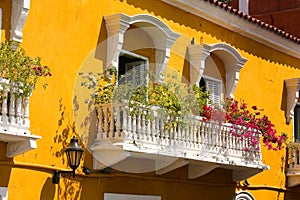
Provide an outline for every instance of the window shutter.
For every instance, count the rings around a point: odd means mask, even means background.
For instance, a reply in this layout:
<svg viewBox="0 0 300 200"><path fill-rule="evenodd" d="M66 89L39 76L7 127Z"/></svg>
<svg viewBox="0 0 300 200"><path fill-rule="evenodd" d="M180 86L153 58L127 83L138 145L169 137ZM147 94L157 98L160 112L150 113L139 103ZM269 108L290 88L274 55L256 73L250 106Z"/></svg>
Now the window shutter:
<svg viewBox="0 0 300 200"><path fill-rule="evenodd" d="M300 137L300 129L299 131L300 125L300 106L298 105L297 105L294 110L294 139L295 143L297 140L299 143Z"/></svg>
<svg viewBox="0 0 300 200"><path fill-rule="evenodd" d="M212 104L216 105L220 107L221 105L221 83L216 81L206 79L206 81L208 89L212 102Z"/></svg>
<svg viewBox="0 0 300 200"><path fill-rule="evenodd" d="M125 66L126 81L129 82L130 82L135 86L143 84L145 80L145 62L143 61L138 61L134 62L126 63Z"/></svg>

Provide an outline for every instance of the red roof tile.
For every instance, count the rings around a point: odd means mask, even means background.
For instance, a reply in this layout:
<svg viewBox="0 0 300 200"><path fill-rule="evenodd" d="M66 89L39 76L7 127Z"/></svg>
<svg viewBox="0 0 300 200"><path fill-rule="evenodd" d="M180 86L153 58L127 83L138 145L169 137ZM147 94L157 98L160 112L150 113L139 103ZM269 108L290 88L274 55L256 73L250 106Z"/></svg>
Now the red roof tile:
<svg viewBox="0 0 300 200"><path fill-rule="evenodd" d="M280 35L285 38L294 42L300 44L300 39L276 27L251 16L243 12L233 8L234 7L229 6L225 3L220 2L217 0L205 0L203 1L208 1L212 4L214 4L219 7L236 15L249 21L250 22L258 25L261 26L261 27L273 32L276 34Z"/></svg>

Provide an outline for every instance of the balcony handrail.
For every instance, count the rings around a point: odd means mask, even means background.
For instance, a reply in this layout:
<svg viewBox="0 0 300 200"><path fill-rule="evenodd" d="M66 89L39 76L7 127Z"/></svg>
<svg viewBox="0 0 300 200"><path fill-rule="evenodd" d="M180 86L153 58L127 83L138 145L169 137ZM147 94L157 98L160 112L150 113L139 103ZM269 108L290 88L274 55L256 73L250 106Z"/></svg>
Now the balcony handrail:
<svg viewBox="0 0 300 200"><path fill-rule="evenodd" d="M182 154L178 156L185 157L184 152L192 152L194 157L205 155L219 157L222 155L225 159L229 157L251 163L261 164L261 153L259 149L251 147L247 138L236 136L231 133L232 125L228 123L221 123L213 121L206 122L199 116L191 115L184 118L187 123L177 124L166 129L166 123L172 123L172 117L168 116L162 116L154 110L155 116L151 118L147 117L148 108L136 106L135 109L139 109L139 112L132 114L131 109L126 103L114 103L110 104L107 104L97 107L98 123L98 138L107 138L117 140L125 140L133 142L137 145L151 146L154 148L158 146L162 147L166 149L170 148L179 150ZM245 151L245 147L249 149L249 151ZM259 138L259 134L257 131L257 138Z"/></svg>
<svg viewBox="0 0 300 200"><path fill-rule="evenodd" d="M11 82L8 80L0 77L0 127L2 131L7 131L22 134L28 134L30 125L29 114L29 96L22 95L23 91L20 88L21 85L17 83Z"/></svg>

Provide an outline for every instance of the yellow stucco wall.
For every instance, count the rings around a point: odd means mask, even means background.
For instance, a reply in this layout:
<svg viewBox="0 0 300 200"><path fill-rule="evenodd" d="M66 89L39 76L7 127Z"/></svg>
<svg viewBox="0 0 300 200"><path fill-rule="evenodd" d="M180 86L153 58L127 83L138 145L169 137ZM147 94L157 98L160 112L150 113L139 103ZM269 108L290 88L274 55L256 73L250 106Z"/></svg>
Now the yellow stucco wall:
<svg viewBox="0 0 300 200"><path fill-rule="evenodd" d="M82 195L87 199L99 199L103 192L129 192L145 193L162 195L163 199L199 199L198 196L208 199L217 199L217 197L208 198L209 194L216 195L215 190L224 192L224 197L229 197L233 194L234 188L230 182L223 186L213 184L209 186L187 182L182 183L176 182L167 184L164 179L157 181L153 178L145 180L133 177L117 177L105 176L104 178L79 176L78 180L72 181L61 180L61 186L51 184L51 166L66 168L66 157L62 154L72 135L80 135L80 124L76 123L74 114L77 104L74 100L74 91L76 91L79 70L86 59L99 43L104 42L107 36L103 16L109 15L121 12L130 15L145 13L158 17L174 31L181 35L172 49L169 65L179 71L183 71L186 48L192 37L199 44L201 36L204 43L209 44L224 42L236 48L248 61L240 72L240 80L237 86L235 94L236 99L243 99L250 105L256 105L262 108L276 126L278 132L285 132L292 136L292 123L286 126L283 109L281 111L283 84L284 79L300 77L299 60L269 48L209 22L156 0L145 1L137 0L74 0L70 1L52 0L43 1L37 0L30 0L30 11L23 32L23 46L31 56L40 56L44 64L51 68L53 76L47 80L49 87L44 91L40 84L33 92L30 101L31 133L42 136L38 143L38 148L12 159L17 163L37 164L32 168L21 165L6 164L12 160L2 157L0 168L11 175L3 179L3 173L0 174L0 180L1 186L9 186L9 199L58 199L67 197L71 199ZM253 185L263 185L279 187L285 187L284 165L285 161L285 151L275 152L263 149L263 162L272 168L255 176L248 181ZM2 38L8 38L9 28L11 1L6 0L0 2L3 13L3 21ZM273 191L251 191L257 199L283 199L283 195ZM84 163L87 167L92 167L92 160L90 152L86 149ZM103 65L100 60L94 62ZM107 49L100 49L102 54ZM217 179L217 176L209 178ZM102 66L97 66L100 70ZM6 144L1 144L2 148Z"/></svg>

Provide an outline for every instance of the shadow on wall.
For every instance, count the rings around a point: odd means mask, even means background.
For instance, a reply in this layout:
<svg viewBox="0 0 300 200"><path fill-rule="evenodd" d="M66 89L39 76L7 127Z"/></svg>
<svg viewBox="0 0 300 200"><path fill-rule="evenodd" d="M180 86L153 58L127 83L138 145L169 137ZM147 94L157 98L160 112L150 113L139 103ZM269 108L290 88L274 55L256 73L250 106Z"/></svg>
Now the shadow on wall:
<svg viewBox="0 0 300 200"><path fill-rule="evenodd" d="M64 104L61 98L59 101L59 109L60 117L57 121L57 127L55 136L53 138L53 142L56 144L55 149L52 149L53 153L57 158L61 158L63 164L67 164L67 160L65 154L65 150L70 143L70 139L74 136L78 138L80 146L84 149L84 153L82 159L86 164L86 159L91 161L91 159L84 143L81 136L77 133L75 122L71 116L74 113L70 113ZM57 190L56 194L58 199L80 199L82 177L76 175L74 179L68 175L62 175L59 183L56 187L52 182L52 178L48 178L43 188L41 199L48 199L53 199L55 192L51 192ZM79 107L76 96L75 96L73 100L74 106L73 104L73 109L76 111ZM78 170L80 171L79 174L82 172L79 166Z"/></svg>
<svg viewBox="0 0 300 200"><path fill-rule="evenodd" d="M96 137L97 123L97 119L94 105L93 101L89 101L89 103L87 104L81 104L78 102L78 98L76 94L73 98L73 112L75 119L78 119L77 115L83 114L80 111L80 105L83 105L87 107L87 111L85 112L84 113L84 117L81 121L80 126L80 130L78 134L77 134L81 141L81 147L85 149L85 153L83 156L84 161L83 166L85 166L89 168L92 168L92 156L89 147L93 144Z"/></svg>
<svg viewBox="0 0 300 200"><path fill-rule="evenodd" d="M8 185L10 178L12 166L12 163L11 165L9 164L6 165L0 164L0 181L0 187L8 187ZM1 161L5 161L3 162L8 163L10 162L13 163L13 159L11 158L7 158L6 156L6 152L7 144L4 142L0 142L0 162L1 164Z"/></svg>
<svg viewBox="0 0 300 200"><path fill-rule="evenodd" d="M55 185L52 183L52 179L51 178L47 178L43 186L41 193L40 200L53 200L55 195Z"/></svg>
<svg viewBox="0 0 300 200"><path fill-rule="evenodd" d="M2 11L2 25L1 29L3 30L2 34L4 34L6 40L9 40L10 36L10 30L11 18L12 2L9 0L0 1L0 8ZM1 25L1 21L0 23Z"/></svg>
<svg viewBox="0 0 300 200"><path fill-rule="evenodd" d="M106 64L107 60L106 61L107 55L106 51L107 49L107 43L104 41L107 40L107 30L106 30L104 18L102 18L102 21L101 26L99 32L98 38L97 45L95 52L95 58L101 60Z"/></svg>
<svg viewBox="0 0 300 200"><path fill-rule="evenodd" d="M62 158L63 165L64 164L67 162L64 156L64 153L65 149L69 144L69 139L70 139L72 135L76 135L75 132L75 128L74 121L72 124L69 117L67 112L66 114L66 108L63 104L63 102L61 98L59 101L59 107L60 117L57 122L58 126L55 133L56 133L53 139L53 141L55 144L59 144L59 145L58 149L54 150L54 156Z"/></svg>

